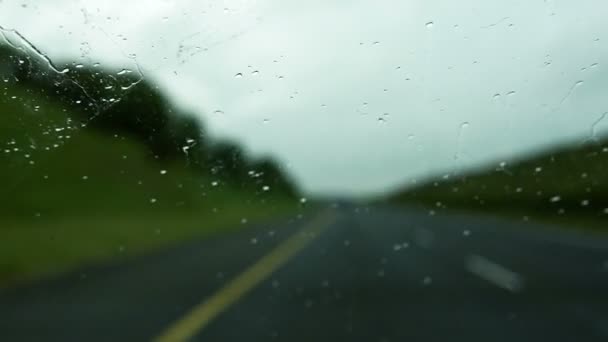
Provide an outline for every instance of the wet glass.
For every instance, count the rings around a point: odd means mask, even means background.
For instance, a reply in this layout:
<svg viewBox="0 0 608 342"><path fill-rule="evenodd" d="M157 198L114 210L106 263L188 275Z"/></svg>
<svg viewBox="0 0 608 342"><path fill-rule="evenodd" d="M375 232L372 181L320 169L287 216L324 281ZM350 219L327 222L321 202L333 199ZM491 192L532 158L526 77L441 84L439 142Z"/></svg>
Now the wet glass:
<svg viewBox="0 0 608 342"><path fill-rule="evenodd" d="M356 341L447 340L605 340L608 335L608 240L608 101L605 71L608 56L606 6L602 1L437 1L339 2L254 1L0 1L0 341L129 341L352 340Z"/></svg>

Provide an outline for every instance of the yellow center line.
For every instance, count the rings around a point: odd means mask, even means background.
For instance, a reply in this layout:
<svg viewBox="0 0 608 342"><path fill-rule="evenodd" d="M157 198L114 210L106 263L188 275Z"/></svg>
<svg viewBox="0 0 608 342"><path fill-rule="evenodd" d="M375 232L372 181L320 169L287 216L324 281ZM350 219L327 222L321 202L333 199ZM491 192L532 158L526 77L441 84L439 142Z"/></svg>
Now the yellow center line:
<svg viewBox="0 0 608 342"><path fill-rule="evenodd" d="M336 217L332 212L326 211L313 219L296 233L277 246L270 252L224 286L171 325L153 340L157 342L170 342L187 341L204 328L215 318L234 304L248 292L267 278L274 272L284 265L323 231L335 221Z"/></svg>

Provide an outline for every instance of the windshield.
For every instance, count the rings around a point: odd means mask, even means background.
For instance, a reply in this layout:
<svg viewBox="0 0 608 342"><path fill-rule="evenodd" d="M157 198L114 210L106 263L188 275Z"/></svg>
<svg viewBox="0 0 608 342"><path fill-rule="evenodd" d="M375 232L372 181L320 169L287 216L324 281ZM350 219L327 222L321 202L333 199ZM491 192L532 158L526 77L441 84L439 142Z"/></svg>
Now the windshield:
<svg viewBox="0 0 608 342"><path fill-rule="evenodd" d="M597 341L608 339L608 178L608 105L606 69L608 49L607 5L598 0L492 1L201 1L173 0L133 1L0 1L0 340L15 341L258 341L551 340Z"/></svg>

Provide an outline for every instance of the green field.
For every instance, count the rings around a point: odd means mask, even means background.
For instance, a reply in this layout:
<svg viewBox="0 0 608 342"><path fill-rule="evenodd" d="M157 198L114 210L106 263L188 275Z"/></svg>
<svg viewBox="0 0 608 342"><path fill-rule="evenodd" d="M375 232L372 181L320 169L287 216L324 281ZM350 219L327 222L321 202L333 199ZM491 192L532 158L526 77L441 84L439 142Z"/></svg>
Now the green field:
<svg viewBox="0 0 608 342"><path fill-rule="evenodd" d="M464 174L432 177L422 184L400 191L388 197L386 201L396 203L412 203L423 204L433 210L455 210L486 213L515 218L546 222L565 227L593 231L606 231L608 226L608 144L605 139L566 144L532 154L517 160L498 163L475 170Z"/></svg>

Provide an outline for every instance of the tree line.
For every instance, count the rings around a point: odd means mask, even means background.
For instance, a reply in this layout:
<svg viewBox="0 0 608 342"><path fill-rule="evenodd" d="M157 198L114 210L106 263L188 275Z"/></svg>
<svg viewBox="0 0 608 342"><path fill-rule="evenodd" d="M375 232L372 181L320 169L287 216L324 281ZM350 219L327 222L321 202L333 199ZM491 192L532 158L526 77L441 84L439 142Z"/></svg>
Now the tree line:
<svg viewBox="0 0 608 342"><path fill-rule="evenodd" d="M12 78L21 86L41 96L64 105L83 129L92 129L108 134L125 136L144 145L150 157L160 163L182 162L198 172L215 175L219 179L244 188L266 186L274 191L295 196L296 188L275 161L268 158L256 160L247 157L239 145L226 141L210 141L202 121L194 115L177 110L156 85L145 79L136 71L123 69L112 71L102 68L99 64L87 65L72 63L55 64L24 47L4 45L0 42L0 78L5 79Z"/></svg>

